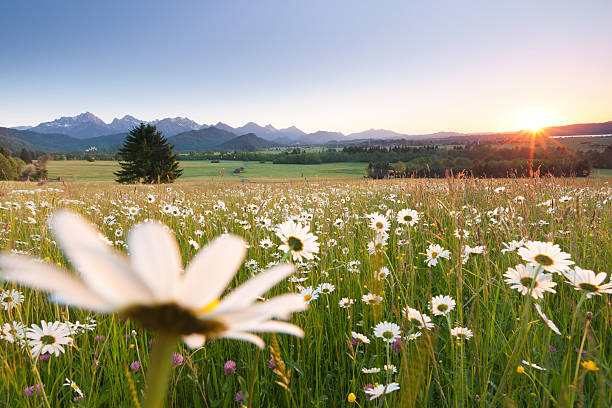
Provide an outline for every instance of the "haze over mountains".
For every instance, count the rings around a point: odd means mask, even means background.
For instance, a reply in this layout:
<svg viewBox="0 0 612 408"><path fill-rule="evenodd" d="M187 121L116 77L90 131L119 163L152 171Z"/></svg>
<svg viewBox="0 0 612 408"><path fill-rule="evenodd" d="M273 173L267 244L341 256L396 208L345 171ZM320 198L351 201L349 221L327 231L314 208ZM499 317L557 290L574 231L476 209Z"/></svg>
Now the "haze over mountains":
<svg viewBox="0 0 612 408"><path fill-rule="evenodd" d="M25 148L29 150L64 153L80 151L93 147L108 152L116 151L121 145L128 131L143 122L156 125L175 147L175 151L182 152L209 150L238 150L251 151L280 146L309 145L324 145L331 142L343 144L387 140L426 140L439 141L446 138L489 134L479 133L468 134L456 132L442 132L420 135L408 135L384 129L372 129L346 135L339 132L321 131L306 133L294 126L278 129L271 125L261 126L252 122L236 128L220 122L214 125L199 124L191 119L182 117L168 118L146 122L129 115L113 119L109 124L89 112L72 117L63 117L31 127L0 128L0 145L13 151ZM579 124L544 128L550 136L612 134L612 120L611 122ZM492 133L490 135L511 135L518 132Z"/></svg>

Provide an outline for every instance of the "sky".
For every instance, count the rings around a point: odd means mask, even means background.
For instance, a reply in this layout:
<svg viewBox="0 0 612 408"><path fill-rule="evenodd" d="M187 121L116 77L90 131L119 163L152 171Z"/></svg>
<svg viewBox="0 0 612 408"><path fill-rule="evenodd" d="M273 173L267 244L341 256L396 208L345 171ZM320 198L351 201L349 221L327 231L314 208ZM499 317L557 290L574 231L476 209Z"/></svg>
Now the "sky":
<svg viewBox="0 0 612 408"><path fill-rule="evenodd" d="M305 131L327 130L348 133L378 127L411 134L445 131L475 132L516 130L539 126L612 120L612 1L384 1L295 1L202 1L113 0L95 1L8 0L0 2L0 126L32 125L89 111L108 122L127 113L144 120L184 115L200 123L212 124L221 121L236 127L250 121L282 128L294 125Z"/></svg>

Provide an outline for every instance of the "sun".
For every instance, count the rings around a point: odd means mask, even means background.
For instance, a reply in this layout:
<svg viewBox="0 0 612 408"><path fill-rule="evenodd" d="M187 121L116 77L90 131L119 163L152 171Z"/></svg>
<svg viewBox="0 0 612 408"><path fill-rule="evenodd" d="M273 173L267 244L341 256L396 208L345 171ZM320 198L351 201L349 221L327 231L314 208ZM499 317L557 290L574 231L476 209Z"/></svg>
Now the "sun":
<svg viewBox="0 0 612 408"><path fill-rule="evenodd" d="M557 115L549 109L541 107L531 107L525 109L517 115L517 124L520 130L528 130L532 132L538 132L543 128L555 124L558 120Z"/></svg>

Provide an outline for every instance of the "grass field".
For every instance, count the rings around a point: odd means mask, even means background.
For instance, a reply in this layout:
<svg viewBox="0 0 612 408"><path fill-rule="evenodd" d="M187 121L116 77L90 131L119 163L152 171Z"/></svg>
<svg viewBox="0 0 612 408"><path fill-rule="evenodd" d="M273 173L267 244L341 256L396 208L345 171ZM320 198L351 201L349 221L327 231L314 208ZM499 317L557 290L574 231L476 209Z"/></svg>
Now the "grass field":
<svg viewBox="0 0 612 408"><path fill-rule="evenodd" d="M309 179L316 178L332 178L359 179L363 178L363 172L367 163L338 163L311 165L279 164L252 162L226 161L218 163L210 163L210 161L182 161L179 166L184 169L183 179L254 179L305 178ZM117 162L111 161L88 162L84 161L52 161L48 163L49 177L53 179L60 177L67 181L101 181L114 179L113 173L119 169ZM243 166L246 170L239 175L232 175L232 170Z"/></svg>
<svg viewBox="0 0 612 408"><path fill-rule="evenodd" d="M172 363L166 406L181 407L231 407L243 405L250 407L473 407L607 407L612 405L612 338L609 275L598 282L575 278L580 291L567 281L573 276L560 255L542 248L529 255L530 240L556 244L576 266L603 274L612 272L612 188L602 179L511 180L287 181L281 183L231 184L224 180L185 180L170 186L123 186L108 182L79 182L42 186L4 181L0 203L0 242L5 251L38 258L80 277L87 286L43 269L39 262L13 267L2 254L2 275L17 268L17 278L57 292L69 303L79 303L83 309L50 302L44 293L11 283L2 284L0 319L2 334L0 341L0 406L49 407L135 407L146 393L146 384L163 377L148 370ZM304 330L304 338L264 333L265 348L261 350L250 343L216 337L225 333L210 329L227 296L224 265L244 262L228 286L234 289L287 257L298 271L272 288L260 287L252 310L268 310L269 317L289 317L269 299L289 292L308 302L308 310L291 315L291 322ZM172 239L176 239L184 264L191 265L198 250L225 232L241 237L249 245L243 261L238 246L230 251L217 247L199 267L201 285L187 286L207 305L185 310L180 318L157 319L159 310L152 306L147 313L133 313L149 294L169 286L164 276L172 270ZM314 256L300 260L278 246L292 241L277 235L277 227L286 222L303 224L316 238L302 254ZM176 333L192 333L196 326L186 324L195 314L209 324L197 328L210 336L201 348L190 349L176 338ZM66 207L96 225L102 235L91 234L66 216L48 229L47 217ZM158 228L131 238L128 231L139 222L154 219L168 226L172 236ZM118 313L95 313L99 296L123 304ZM64 344L57 354L36 354L36 346ZM48 335L36 334L42 320L57 323ZM564 274L527 266L533 263L566 270ZM448 308L431 308L439 294ZM522 275L512 278L519 291L506 281L514 269ZM297 231L292 233L307 243L307 234ZM290 330L275 323L266 330ZM133 265L123 263L128 249ZM148 390L163 389L164 381ZM535 272L539 283L531 288Z"/></svg>

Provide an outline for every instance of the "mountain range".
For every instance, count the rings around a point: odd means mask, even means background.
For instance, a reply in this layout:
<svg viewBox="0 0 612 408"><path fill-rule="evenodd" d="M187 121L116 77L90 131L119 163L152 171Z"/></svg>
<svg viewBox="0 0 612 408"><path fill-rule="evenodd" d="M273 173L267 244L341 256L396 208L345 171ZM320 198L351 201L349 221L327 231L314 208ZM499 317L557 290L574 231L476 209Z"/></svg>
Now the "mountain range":
<svg viewBox="0 0 612 408"><path fill-rule="evenodd" d="M436 133L408 135L384 129L372 129L346 135L339 132L321 131L306 133L294 126L278 129L271 125L261 126L252 122L236 128L221 122L212 126L198 123L188 118L179 117L162 119L146 122L129 115L113 119L109 124L89 112L72 117L64 117L48 122L44 122L32 127L24 126L9 128L0 128L0 145L10 150L15 151L25 148L29 150L65 153L84 150L93 147L106 151L116 151L121 145L128 131L142 122L154 124L170 141L178 152L210 150L245 150L249 151L279 146L340 144L382 140L438 140L451 137L485 135L510 135L517 132L478 133L440 132ZM579 135L612 134L612 121L608 122L577 124L544 128L545 132L552 136Z"/></svg>

